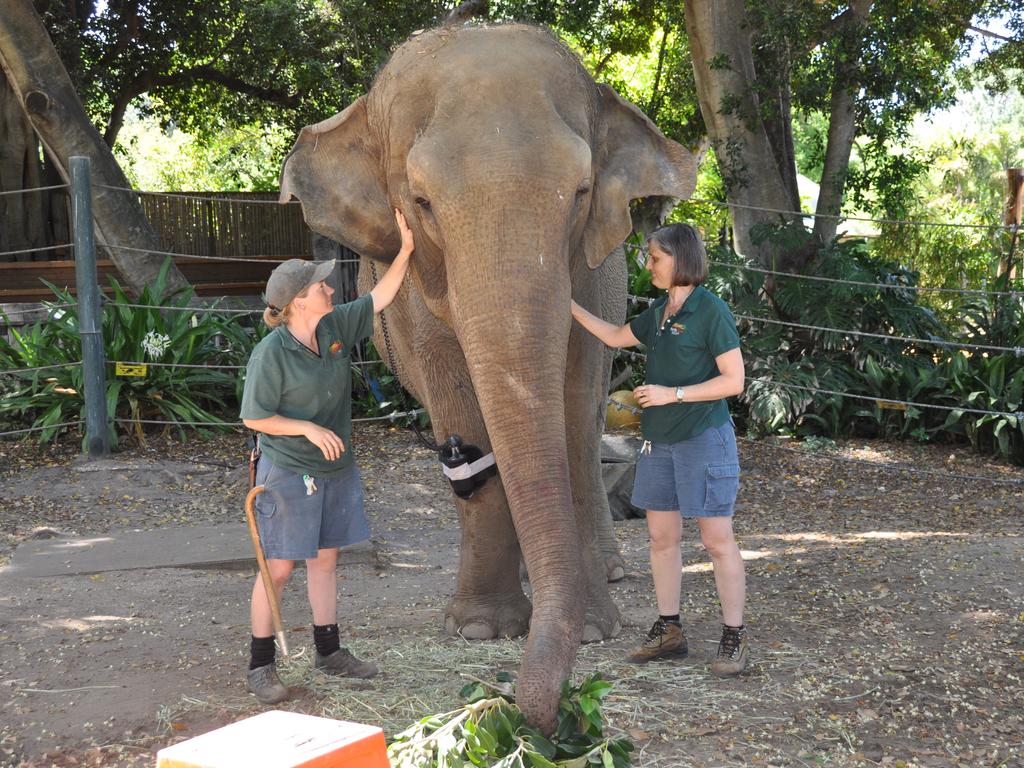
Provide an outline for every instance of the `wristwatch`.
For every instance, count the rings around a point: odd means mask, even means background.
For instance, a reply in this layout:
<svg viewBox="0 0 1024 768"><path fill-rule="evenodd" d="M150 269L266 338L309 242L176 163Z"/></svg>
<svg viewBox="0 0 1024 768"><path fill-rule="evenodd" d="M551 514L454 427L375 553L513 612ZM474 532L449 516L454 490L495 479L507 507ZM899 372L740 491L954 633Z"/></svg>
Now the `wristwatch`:
<svg viewBox="0 0 1024 768"><path fill-rule="evenodd" d="M675 388L675 395L677 403L682 403L684 396L684 388L680 386Z"/></svg>

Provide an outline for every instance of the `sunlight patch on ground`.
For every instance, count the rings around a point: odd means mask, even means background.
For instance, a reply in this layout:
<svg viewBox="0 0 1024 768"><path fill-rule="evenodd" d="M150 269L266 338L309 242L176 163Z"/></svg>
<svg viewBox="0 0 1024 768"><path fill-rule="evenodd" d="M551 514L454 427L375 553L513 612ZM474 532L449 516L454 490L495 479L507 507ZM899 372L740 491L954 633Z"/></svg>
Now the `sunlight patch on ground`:
<svg viewBox="0 0 1024 768"><path fill-rule="evenodd" d="M830 544L848 544L861 542L867 540L906 540L928 538L968 538L971 534L964 532L932 531L871 531L862 533L846 534L831 534L819 532L811 532L754 536L747 535L742 538L749 540L757 539L766 540L775 539L790 542L818 542Z"/></svg>
<svg viewBox="0 0 1024 768"><path fill-rule="evenodd" d="M78 618L67 618L41 622L40 626L52 629L60 629L78 632L84 632L99 626L120 622L130 623L137 619L130 617L99 615L94 615Z"/></svg>
<svg viewBox="0 0 1024 768"><path fill-rule="evenodd" d="M966 538L969 534L962 532L953 532L935 531L931 532L911 531L873 531L859 534L852 534L849 538L856 539L883 539L904 540L939 537L948 538Z"/></svg>

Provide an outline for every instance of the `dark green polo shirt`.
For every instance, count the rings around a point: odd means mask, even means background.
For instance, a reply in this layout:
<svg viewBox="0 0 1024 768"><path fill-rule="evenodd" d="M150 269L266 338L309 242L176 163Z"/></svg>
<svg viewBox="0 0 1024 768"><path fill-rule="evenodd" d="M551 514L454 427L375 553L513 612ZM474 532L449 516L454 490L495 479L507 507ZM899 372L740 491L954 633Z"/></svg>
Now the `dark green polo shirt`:
<svg viewBox="0 0 1024 768"><path fill-rule="evenodd" d="M297 473L309 474L315 477L334 475L354 463L351 442L351 352L354 345L371 334L373 329L373 297L367 294L350 303L339 305L319 322L316 332L320 355L315 354L296 339L282 323L255 346L248 363L241 407L242 419L259 419L278 415L312 422L335 432L344 442L346 449L337 461L327 461L319 449L303 436L261 435L260 443L263 453L275 464Z"/></svg>
<svg viewBox="0 0 1024 768"><path fill-rule="evenodd" d="M674 387L689 386L710 380L720 374L715 361L716 357L741 345L733 316L724 301L709 292L699 285L687 298L678 312L661 323L667 296L660 299L630 322L630 327L635 337L647 347L646 383ZM694 437L708 428L720 426L730 418L725 398L715 401L676 403L645 408L641 420L641 433L646 440L662 443L674 443Z"/></svg>

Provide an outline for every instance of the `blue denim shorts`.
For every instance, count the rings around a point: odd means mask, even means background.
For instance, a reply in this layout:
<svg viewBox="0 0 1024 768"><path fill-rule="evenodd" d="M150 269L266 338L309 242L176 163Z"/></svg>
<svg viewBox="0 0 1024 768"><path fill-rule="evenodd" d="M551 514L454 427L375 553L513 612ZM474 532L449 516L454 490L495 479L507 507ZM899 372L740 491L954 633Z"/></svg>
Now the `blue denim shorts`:
<svg viewBox="0 0 1024 768"><path fill-rule="evenodd" d="M679 511L685 518L732 516L739 485L739 466L734 428L730 420L721 426L709 428L694 437L675 443L650 443L650 451L642 449L637 461L632 501L633 505L642 509L660 511Z"/></svg>
<svg viewBox="0 0 1024 768"><path fill-rule="evenodd" d="M265 490L256 498L255 507L257 524L265 557L269 559L300 560L315 558L319 550L339 547L369 539L370 532L364 511L362 487L358 468L354 463L340 473L329 478L313 477L314 491L309 493L302 475L275 465L264 455L257 466L256 485L265 485Z"/></svg>

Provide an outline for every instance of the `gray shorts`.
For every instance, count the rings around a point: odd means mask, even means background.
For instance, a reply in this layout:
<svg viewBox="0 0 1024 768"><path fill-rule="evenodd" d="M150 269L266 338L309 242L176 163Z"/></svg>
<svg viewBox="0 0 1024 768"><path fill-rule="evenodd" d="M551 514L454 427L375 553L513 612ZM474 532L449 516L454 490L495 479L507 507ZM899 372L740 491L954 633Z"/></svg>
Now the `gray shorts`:
<svg viewBox="0 0 1024 768"><path fill-rule="evenodd" d="M691 438L675 443L650 443L650 451L643 450L638 457L632 499L632 505L646 510L663 511L678 511L686 518L724 516L732 516L739 485L739 466L734 429L731 420L719 427L711 427Z"/></svg>
<svg viewBox="0 0 1024 768"><path fill-rule="evenodd" d="M265 485L265 490L257 498L255 504L257 524L265 557L272 559L301 560L316 558L319 549L336 548L368 539L371 533L364 513L362 488L358 467L354 464L331 478L313 477L315 490L309 494L302 475L275 465L264 455L259 462L256 475L256 485Z"/></svg>

